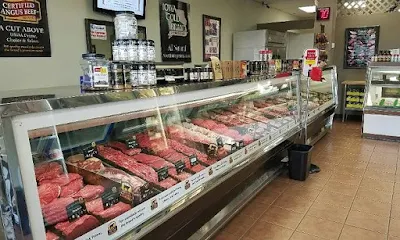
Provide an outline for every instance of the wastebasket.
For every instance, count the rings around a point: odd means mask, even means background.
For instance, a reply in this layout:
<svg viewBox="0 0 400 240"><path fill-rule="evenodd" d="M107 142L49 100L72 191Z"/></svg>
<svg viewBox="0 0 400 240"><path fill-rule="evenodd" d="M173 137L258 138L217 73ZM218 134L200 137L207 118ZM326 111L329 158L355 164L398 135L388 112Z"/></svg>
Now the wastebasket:
<svg viewBox="0 0 400 240"><path fill-rule="evenodd" d="M289 150L289 177L292 179L301 181L305 181L308 177L311 163L311 152L313 148L312 146L308 145L298 144L294 144Z"/></svg>

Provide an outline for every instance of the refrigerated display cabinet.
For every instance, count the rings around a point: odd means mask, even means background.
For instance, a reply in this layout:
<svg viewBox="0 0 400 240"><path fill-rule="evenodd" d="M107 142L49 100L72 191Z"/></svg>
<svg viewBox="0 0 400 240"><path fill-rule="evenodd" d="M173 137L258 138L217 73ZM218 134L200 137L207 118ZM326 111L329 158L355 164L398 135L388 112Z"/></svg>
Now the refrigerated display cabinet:
<svg viewBox="0 0 400 240"><path fill-rule="evenodd" d="M367 81L364 101L363 124L363 136L367 138L396 141L400 141L400 128L397 126L400 119L400 106L399 102L400 98L400 63L382 62L374 62L369 65L367 72Z"/></svg>
<svg viewBox="0 0 400 240"><path fill-rule="evenodd" d="M281 160L286 154L286 149L297 139L302 126L299 76L285 78L271 79L250 78L245 80L234 80L117 92L78 94L79 89L49 89L36 92L56 94L54 98L0 105L1 113L1 141L2 193L1 197L3 222L11 222L7 229L18 239L44 239L52 237L60 237L66 239L187 239L234 200L257 183L259 188L252 190L250 194L254 194L279 173L282 168ZM320 101L315 111L322 111L328 97ZM73 94L61 93L71 90Z"/></svg>

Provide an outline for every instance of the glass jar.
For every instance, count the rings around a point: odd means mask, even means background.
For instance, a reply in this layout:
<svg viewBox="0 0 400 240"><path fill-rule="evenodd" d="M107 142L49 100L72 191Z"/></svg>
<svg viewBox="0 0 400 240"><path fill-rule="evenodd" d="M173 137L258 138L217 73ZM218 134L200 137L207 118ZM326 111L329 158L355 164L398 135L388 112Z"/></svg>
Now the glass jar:
<svg viewBox="0 0 400 240"><path fill-rule="evenodd" d="M129 41L127 40L120 40L119 42L119 46L118 50L119 48L118 54L119 52L119 61L128 61L128 49Z"/></svg>
<svg viewBox="0 0 400 240"><path fill-rule="evenodd" d="M113 41L112 46L112 50L113 60L116 61L120 61L119 54L119 42L120 41L117 40Z"/></svg>
<svg viewBox="0 0 400 240"><path fill-rule="evenodd" d="M198 73L196 68L191 68L189 74L189 78L191 82L196 82L198 79Z"/></svg>
<svg viewBox="0 0 400 240"><path fill-rule="evenodd" d="M200 73L200 81L204 81L204 82L209 80L209 74L207 68L201 68L199 69Z"/></svg>
<svg viewBox="0 0 400 240"><path fill-rule="evenodd" d="M146 64L138 64L138 72L137 77L138 75L138 81L140 86L147 86L149 85L148 76L148 65Z"/></svg>
<svg viewBox="0 0 400 240"><path fill-rule="evenodd" d="M184 68L184 81L186 82L190 80L190 68L186 68L185 70Z"/></svg>
<svg viewBox="0 0 400 240"><path fill-rule="evenodd" d="M130 89L132 88L131 79L131 75L132 65L128 63L124 63L126 64L123 64L123 76L124 88L126 89Z"/></svg>
<svg viewBox="0 0 400 240"><path fill-rule="evenodd" d="M116 90L124 89L124 80L123 69L123 65L119 63L111 63L111 71L110 75L111 77L112 88Z"/></svg>
<svg viewBox="0 0 400 240"><path fill-rule="evenodd" d="M133 39L137 38L137 19L136 19L134 14L121 12L123 13L117 13L115 18L114 19L114 23L115 29L116 39Z"/></svg>
<svg viewBox="0 0 400 240"><path fill-rule="evenodd" d="M209 78L210 81L213 81L214 79L213 69L212 68L208 68Z"/></svg>
<svg viewBox="0 0 400 240"><path fill-rule="evenodd" d="M148 64L148 77L149 85L156 85L157 83L157 79L156 68L155 64Z"/></svg>
<svg viewBox="0 0 400 240"><path fill-rule="evenodd" d="M133 88L137 87L139 86L138 73L138 64L132 64L131 69L130 75L131 79L131 84Z"/></svg>
<svg viewBox="0 0 400 240"><path fill-rule="evenodd" d="M148 40L147 43L147 61L149 61L154 62L156 57L155 46L155 44L153 40Z"/></svg>
<svg viewBox="0 0 400 240"><path fill-rule="evenodd" d="M127 57L128 61L137 61L137 47L136 40L128 40L127 53L128 56Z"/></svg>
<svg viewBox="0 0 400 240"><path fill-rule="evenodd" d="M145 40L138 40L138 61L141 62L147 61L148 54L147 51L147 41Z"/></svg>
<svg viewBox="0 0 400 240"><path fill-rule="evenodd" d="M108 89L110 85L109 80L109 62L105 58L105 54L95 54L91 53L89 54L82 54L81 67L83 72L81 84L81 88L85 90L103 90Z"/></svg>

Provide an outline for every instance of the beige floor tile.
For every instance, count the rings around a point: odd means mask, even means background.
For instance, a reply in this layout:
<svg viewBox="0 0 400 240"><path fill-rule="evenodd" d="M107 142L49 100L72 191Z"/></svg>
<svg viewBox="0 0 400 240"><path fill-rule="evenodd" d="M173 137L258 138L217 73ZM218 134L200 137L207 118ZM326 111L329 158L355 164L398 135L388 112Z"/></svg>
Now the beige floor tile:
<svg viewBox="0 0 400 240"><path fill-rule="evenodd" d="M367 199L356 197L354 201L352 206L352 210L354 210L366 213L373 214L385 217L390 217L391 205L390 203L386 203L374 201Z"/></svg>
<svg viewBox="0 0 400 240"><path fill-rule="evenodd" d="M388 240L400 240L400 237L398 237L388 236Z"/></svg>
<svg viewBox="0 0 400 240"><path fill-rule="evenodd" d="M394 192L400 194L400 182L398 183L395 184Z"/></svg>
<svg viewBox="0 0 400 240"><path fill-rule="evenodd" d="M223 229L224 232L237 236L243 236L250 228L256 221L257 219L252 217L246 216L248 215L244 215L238 214L240 215L235 216Z"/></svg>
<svg viewBox="0 0 400 240"><path fill-rule="evenodd" d="M286 181L281 180L277 179L276 179L273 181L264 188L264 190L271 191L275 192L280 193L284 192L289 186L289 183Z"/></svg>
<svg viewBox="0 0 400 240"><path fill-rule="evenodd" d="M339 206L329 204L325 203L315 202L313 204L307 213L307 216L311 216L320 218L340 223L344 223L348 214L351 208L347 208Z"/></svg>
<svg viewBox="0 0 400 240"><path fill-rule="evenodd" d="M393 154L398 154L399 146L393 145L383 145L377 144L375 147L374 152L376 153Z"/></svg>
<svg viewBox="0 0 400 240"><path fill-rule="evenodd" d="M396 174L395 176L395 180L396 182L400 182L400 174ZM399 170L400 172L400 168L399 166ZM400 164L399 165L400 167Z"/></svg>
<svg viewBox="0 0 400 240"><path fill-rule="evenodd" d="M275 192L267 190L263 190L255 197L254 201L257 202L259 202L263 204L270 205L282 194Z"/></svg>
<svg viewBox="0 0 400 240"><path fill-rule="evenodd" d="M356 168L361 169L366 169L368 164L368 162L364 161L356 161L348 160L344 160L338 163L339 167L340 166ZM340 167L336 168L339 169L340 169Z"/></svg>
<svg viewBox="0 0 400 240"><path fill-rule="evenodd" d="M297 231L305 233L311 235L327 239L336 239L339 237L343 224L341 224L331 221L313 217L309 216L305 216L304 218L297 229Z"/></svg>
<svg viewBox="0 0 400 240"><path fill-rule="evenodd" d="M393 154L382 152L376 152L376 151L371 155L370 162L380 164L389 166L394 167L396 166L398 160L397 153Z"/></svg>
<svg viewBox="0 0 400 240"><path fill-rule="evenodd" d="M393 193L394 186L394 182L378 180L368 178L364 178L361 182L360 189L364 190L365 189L370 189L387 192L392 193Z"/></svg>
<svg viewBox="0 0 400 240"><path fill-rule="evenodd" d="M323 190L318 197L317 196L316 202L322 203L326 203L331 205L344 207L346 208L350 208L352 204L353 200L353 196L349 196L332 192L328 192L330 191Z"/></svg>
<svg viewBox="0 0 400 240"><path fill-rule="evenodd" d="M394 167L384 165L376 163L370 162L368 166L367 167L367 172L369 168L375 171L394 174L396 173L396 168Z"/></svg>
<svg viewBox="0 0 400 240"><path fill-rule="evenodd" d="M337 182L352 185L360 185L362 178L362 176L357 176L345 174L338 173L333 175L332 176L329 181L332 182Z"/></svg>
<svg viewBox="0 0 400 240"><path fill-rule="evenodd" d="M400 219L390 219L389 236L398 237L400 237Z"/></svg>
<svg viewBox="0 0 400 240"><path fill-rule="evenodd" d="M301 186L303 185L295 185L290 187L281 195L285 196L292 195L290 196L295 196L310 200L310 201L314 201L317 197L319 194L321 190L317 188L310 187L307 185Z"/></svg>
<svg viewBox="0 0 400 240"><path fill-rule="evenodd" d="M216 240L237 240L241 239L241 236L234 235L223 231L222 231L217 234L217 236L213 239Z"/></svg>
<svg viewBox="0 0 400 240"><path fill-rule="evenodd" d="M377 201L381 202L390 203L392 202L392 198L393 194L389 192L385 192L373 189L359 189L356 195L356 197L358 197L362 199L368 199L373 201Z"/></svg>
<svg viewBox="0 0 400 240"><path fill-rule="evenodd" d="M335 174L344 174L356 176L363 176L365 171L365 169L360 168L356 168L347 166L343 166L339 165L335 168Z"/></svg>
<svg viewBox="0 0 400 240"><path fill-rule="evenodd" d="M325 187L324 190L328 191L333 192L339 193L344 195L353 196L355 195L358 188L358 186L335 182L328 182Z"/></svg>
<svg viewBox="0 0 400 240"><path fill-rule="evenodd" d="M309 176L306 181L298 181L294 182L294 185L303 186L303 187L307 187L319 190L322 190L328 181L330 179L322 179L317 177L311 176Z"/></svg>
<svg viewBox="0 0 400 240"><path fill-rule="evenodd" d="M266 204L262 204L258 202L256 204L252 204L252 202L251 202L238 214L243 215L245 215L254 218L258 218L268 209L270 205Z"/></svg>
<svg viewBox="0 0 400 240"><path fill-rule="evenodd" d="M248 237L254 240L285 240L289 239L294 231L280 226L260 221L257 221L253 226L245 235L245 237Z"/></svg>
<svg viewBox="0 0 400 240"><path fill-rule="evenodd" d="M302 214L305 214L311 205L312 203L311 201L307 199L299 198L293 195L289 195L287 196L281 196L276 200L272 206L280 207L281 208L292 211Z"/></svg>
<svg viewBox="0 0 400 240"><path fill-rule="evenodd" d="M290 239L291 240L320 240L323 238L315 236L314 236L299 232L295 231Z"/></svg>
<svg viewBox="0 0 400 240"><path fill-rule="evenodd" d="M384 234L387 234L389 223L389 218L376 215L374 215L362 212L351 210L347 218L346 223L348 225L365 229L372 231L377 232Z"/></svg>
<svg viewBox="0 0 400 240"><path fill-rule="evenodd" d="M342 156L343 161L360 161L369 162L370 158L372 154L372 152L368 152L369 151L365 152L361 152L356 154L349 153L351 154L337 153L335 154L340 154L338 155Z"/></svg>
<svg viewBox="0 0 400 240"><path fill-rule="evenodd" d="M346 225L345 225L343 229L340 237L339 240L386 240L387 236L386 235L371 231L354 227Z"/></svg>
<svg viewBox="0 0 400 240"><path fill-rule="evenodd" d="M392 181L396 181L396 175L392 173L388 173L374 170L375 169L367 169L364 175L365 178L376 179L374 180ZM399 176L399 180L400 182L400 178Z"/></svg>
<svg viewBox="0 0 400 240"><path fill-rule="evenodd" d="M272 206L263 214L259 220L266 222L275 224L290 229L295 230L302 219L304 215L305 214L302 214L287 210L277 207Z"/></svg>

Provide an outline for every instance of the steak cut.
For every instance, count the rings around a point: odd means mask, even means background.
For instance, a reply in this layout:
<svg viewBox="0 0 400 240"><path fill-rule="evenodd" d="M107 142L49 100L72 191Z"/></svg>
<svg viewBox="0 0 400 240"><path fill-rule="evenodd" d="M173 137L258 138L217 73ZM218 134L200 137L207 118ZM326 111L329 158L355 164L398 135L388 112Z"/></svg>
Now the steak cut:
<svg viewBox="0 0 400 240"><path fill-rule="evenodd" d="M101 198L98 198L96 199L85 203L86 208L89 213L100 212L104 210L103 202Z"/></svg>
<svg viewBox="0 0 400 240"><path fill-rule="evenodd" d="M53 184L47 183L49 184L44 184L38 187L38 190L41 207L42 206L46 205L58 198L61 192L61 187L55 184Z"/></svg>
<svg viewBox="0 0 400 240"><path fill-rule="evenodd" d="M46 205L42 207L42 211L45 222L49 225L51 225L68 220L67 207L69 205L75 201L73 198L69 197L67 198L59 198Z"/></svg>
<svg viewBox="0 0 400 240"><path fill-rule="evenodd" d="M70 240L75 239L81 236L94 229L100 225L100 222L93 216L89 215L85 215L73 222L66 221L66 222L59 223L55 225L55 229L59 230L64 235L66 240Z"/></svg>
<svg viewBox="0 0 400 240"><path fill-rule="evenodd" d="M82 198L86 200L84 201L89 201L99 197L104 191L104 187L100 185L86 185L86 186L79 191L80 192L75 193L72 197L76 199L77 198Z"/></svg>
<svg viewBox="0 0 400 240"><path fill-rule="evenodd" d="M106 221L108 221L115 218L128 211L131 209L131 206L122 202L120 202L107 209L99 212L94 212L93 214L100 217Z"/></svg>
<svg viewBox="0 0 400 240"><path fill-rule="evenodd" d="M111 142L107 144L109 145L109 146L118 150L119 150L125 154L131 156L135 155L141 152L141 150L140 148L136 148L130 149L124 143L120 142Z"/></svg>
<svg viewBox="0 0 400 240"><path fill-rule="evenodd" d="M160 186L165 188L167 189L173 187L176 183L177 185L177 181L170 177L166 179L160 182L159 181Z"/></svg>
<svg viewBox="0 0 400 240"><path fill-rule="evenodd" d="M147 184L147 182L143 180L138 177L130 175L123 171L115 168L106 168L105 170L100 173L102 175L107 178L117 182L120 183L124 183L129 184L129 185L132 189L133 193L136 195L140 195L140 193L141 187Z"/></svg>
<svg viewBox="0 0 400 240"><path fill-rule="evenodd" d="M61 186L61 190L60 197L70 197L74 195L76 193L80 191L83 187L83 180L84 179L80 178L69 183L69 184L62 187Z"/></svg>
<svg viewBox="0 0 400 240"><path fill-rule="evenodd" d="M77 163L77 166L81 168L89 171L96 172L103 170L105 168L101 160L93 157L94 158L91 158L81 161Z"/></svg>
<svg viewBox="0 0 400 240"><path fill-rule="evenodd" d="M70 174L59 175L59 176L55 178L50 180L46 180L40 181L40 185L48 183L55 184L61 186L61 187L69 184L69 183L78 179L83 179L81 178L83 177L78 174L72 173L68 173Z"/></svg>
<svg viewBox="0 0 400 240"><path fill-rule="evenodd" d="M49 231L47 231L46 234L46 240L59 240L60 238L60 237L53 233Z"/></svg>
<svg viewBox="0 0 400 240"><path fill-rule="evenodd" d="M50 180L56 178L63 173L62 168L62 167L59 163L55 162L50 162L52 163L45 163L35 166L35 174L37 182L45 181L46 180Z"/></svg>

